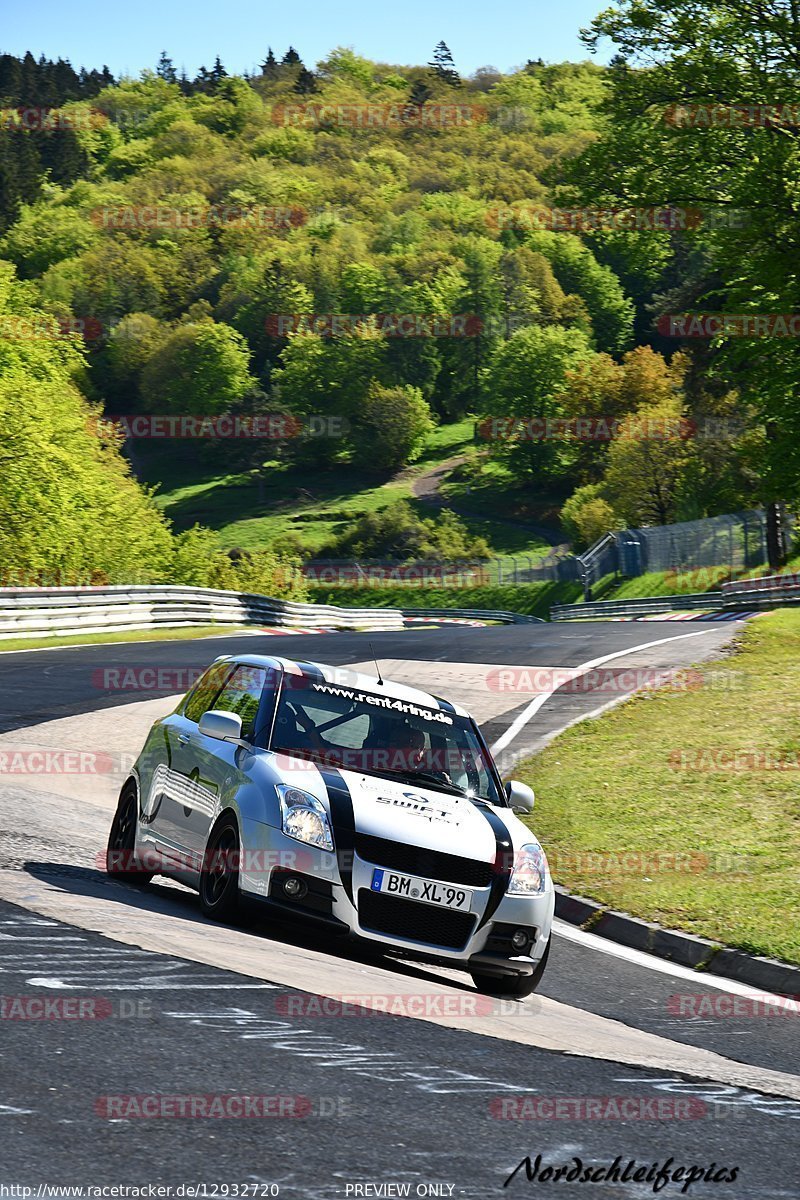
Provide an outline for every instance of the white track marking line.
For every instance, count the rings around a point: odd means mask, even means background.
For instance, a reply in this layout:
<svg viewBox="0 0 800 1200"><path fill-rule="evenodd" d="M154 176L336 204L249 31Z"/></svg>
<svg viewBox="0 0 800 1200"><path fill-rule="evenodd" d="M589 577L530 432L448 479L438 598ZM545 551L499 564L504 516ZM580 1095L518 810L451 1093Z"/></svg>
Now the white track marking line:
<svg viewBox="0 0 800 1200"><path fill-rule="evenodd" d="M779 1007L786 1007L787 997L768 992L738 981L717 976L710 972L696 970L621 944L580 929L557 918L553 924L553 930L558 936L585 946L589 949L627 960L635 965L690 981L702 988L710 988L737 995L755 998Z"/></svg>
<svg viewBox="0 0 800 1200"><path fill-rule="evenodd" d="M195 990L211 991L232 990L265 990L278 988L282 985L267 982L255 983L210 983L181 979L172 979L150 983L146 977L138 983L133 982L113 983L103 982L101 986L106 990L143 991L160 990L172 991ZM27 983L31 986L44 987L52 989L79 990L87 985L83 982L66 982L60 977L39 976L28 978Z"/></svg>
<svg viewBox="0 0 800 1200"><path fill-rule="evenodd" d="M556 686L538 695L519 715L508 729L490 748L493 755L505 749L521 731L535 714L559 688L599 666L610 661L677 640L700 636L707 631L701 630L659 639L634 646L587 661L567 673L565 678L561 679Z"/></svg>

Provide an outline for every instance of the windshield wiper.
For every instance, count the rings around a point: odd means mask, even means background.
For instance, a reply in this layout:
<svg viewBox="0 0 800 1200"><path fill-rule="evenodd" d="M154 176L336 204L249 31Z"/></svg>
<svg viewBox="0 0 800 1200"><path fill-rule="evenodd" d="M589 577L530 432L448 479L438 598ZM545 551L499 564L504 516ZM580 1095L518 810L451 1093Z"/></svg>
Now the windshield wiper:
<svg viewBox="0 0 800 1200"><path fill-rule="evenodd" d="M386 767L377 767L371 764L367 767L337 761L335 751L329 755L327 751L319 752L309 748L292 748L273 745L272 752L293 755L326 766L338 766L342 769L385 777L392 779L399 779L412 785L424 782L446 792L472 800L486 801L485 797L474 795L452 782L448 782L434 772L396 770Z"/></svg>
<svg viewBox="0 0 800 1200"><path fill-rule="evenodd" d="M329 760L325 751L317 751L311 748L305 747L295 747L273 746L271 752L277 754L285 754L309 761L333 766L337 765L333 759Z"/></svg>
<svg viewBox="0 0 800 1200"><path fill-rule="evenodd" d="M431 772L407 770L393 770L389 768L380 768L370 767L370 773L386 775L391 778L398 778L412 784L418 784L422 782L428 783L444 791L467 798L471 798L468 792L451 781L449 782L436 773Z"/></svg>

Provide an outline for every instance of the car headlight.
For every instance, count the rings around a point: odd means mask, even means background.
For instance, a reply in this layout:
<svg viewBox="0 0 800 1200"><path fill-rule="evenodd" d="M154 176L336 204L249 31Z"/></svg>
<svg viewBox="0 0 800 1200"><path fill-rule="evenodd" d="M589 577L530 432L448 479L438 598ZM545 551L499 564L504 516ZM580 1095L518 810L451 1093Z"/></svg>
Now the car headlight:
<svg viewBox="0 0 800 1200"><path fill-rule="evenodd" d="M509 894L533 896L541 894L545 888L548 867L546 857L539 843L531 843L523 846L516 854L514 866L508 889Z"/></svg>
<svg viewBox="0 0 800 1200"><path fill-rule="evenodd" d="M276 785L281 804L282 828L286 835L302 842L330 851L334 848L331 830L326 811L322 803L314 796L291 785Z"/></svg>

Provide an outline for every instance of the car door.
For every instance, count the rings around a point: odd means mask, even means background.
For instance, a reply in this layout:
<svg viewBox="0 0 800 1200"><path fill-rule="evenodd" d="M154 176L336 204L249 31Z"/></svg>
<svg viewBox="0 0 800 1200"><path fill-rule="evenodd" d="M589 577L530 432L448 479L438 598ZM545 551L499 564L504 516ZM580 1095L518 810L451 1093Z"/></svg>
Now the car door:
<svg viewBox="0 0 800 1200"><path fill-rule="evenodd" d="M194 805L198 774L192 735L197 732L197 723L204 712L213 707L219 694L235 666L231 661L221 661L213 664L201 677L176 710L161 723L160 730L163 746L159 764L153 773L149 795L145 801L146 840L150 842L168 859L183 862L189 850L187 839L187 822Z"/></svg>
<svg viewBox="0 0 800 1200"><path fill-rule="evenodd" d="M180 830L181 842L193 857L202 858L212 826L220 810L221 796L235 790L241 780L236 756L243 752L235 744L208 737L201 733L197 724L193 722L186 749L191 767L188 776L187 805L181 809L183 818ZM236 664L210 708L240 715L242 722L242 739L253 742L258 713L268 674L266 668L245 663Z"/></svg>

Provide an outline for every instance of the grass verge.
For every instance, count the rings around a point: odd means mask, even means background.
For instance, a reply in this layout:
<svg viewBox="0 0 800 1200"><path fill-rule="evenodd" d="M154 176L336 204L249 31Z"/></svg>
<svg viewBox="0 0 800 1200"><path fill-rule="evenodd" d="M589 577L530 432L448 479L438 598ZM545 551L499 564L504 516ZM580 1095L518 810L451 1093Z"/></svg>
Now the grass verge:
<svg viewBox="0 0 800 1200"><path fill-rule="evenodd" d="M519 765L515 774L536 789L538 802L531 823L549 855L555 879L570 890L645 919L707 937L750 952L800 963L800 699L796 682L800 663L800 611L778 610L753 620L731 658L699 668L704 683L695 690L664 690L634 697L599 719L569 729L539 755Z"/></svg>
<svg viewBox="0 0 800 1200"><path fill-rule="evenodd" d="M510 585L491 585L468 588L450 587L377 585L368 587L326 586L311 586L308 598L315 602L350 607L448 608L502 610L548 618L552 604L571 603L581 595L581 588L578 582L546 582L538 584Z"/></svg>
<svg viewBox="0 0 800 1200"><path fill-rule="evenodd" d="M593 587L594 600L619 600L649 597L685 595L719 590L722 583L732 579L754 578L772 573L767 567L763 566L745 572L737 571L731 572L723 567L713 567L690 569L683 571L672 570L657 572L650 572L634 578L617 579L612 575L603 576ZM800 572L800 555L789 560L781 570L783 574Z"/></svg>
<svg viewBox="0 0 800 1200"><path fill-rule="evenodd" d="M122 630L114 632L91 634L74 634L63 636L49 636L0 640L0 654L7 651L127 642L139 642L189 640L230 633L234 635L249 627L244 626L216 624L215 625L192 627L162 627L146 630Z"/></svg>

